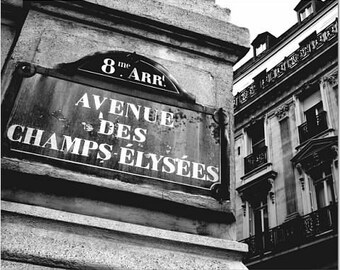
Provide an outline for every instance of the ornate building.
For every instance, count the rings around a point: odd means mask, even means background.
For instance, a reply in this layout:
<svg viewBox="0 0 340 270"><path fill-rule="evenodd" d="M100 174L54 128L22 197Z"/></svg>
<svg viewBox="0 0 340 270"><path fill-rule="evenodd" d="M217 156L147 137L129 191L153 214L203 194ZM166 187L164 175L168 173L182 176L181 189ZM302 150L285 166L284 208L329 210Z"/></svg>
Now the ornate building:
<svg viewBox="0 0 340 270"><path fill-rule="evenodd" d="M324 269L337 268L337 213L339 179L338 173L338 12L338 1L300 1L294 9L297 14L297 22L278 38L267 32L258 35L252 43L254 56L234 72L235 153L237 201L237 237L239 241L247 243L250 248L244 263L251 269L302 269Z"/></svg>

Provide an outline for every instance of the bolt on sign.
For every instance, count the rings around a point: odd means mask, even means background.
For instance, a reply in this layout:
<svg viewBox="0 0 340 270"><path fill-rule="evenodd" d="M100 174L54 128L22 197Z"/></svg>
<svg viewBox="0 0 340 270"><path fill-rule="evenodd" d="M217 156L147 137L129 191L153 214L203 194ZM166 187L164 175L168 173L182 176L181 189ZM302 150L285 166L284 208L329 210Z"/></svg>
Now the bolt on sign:
<svg viewBox="0 0 340 270"><path fill-rule="evenodd" d="M221 184L221 148L220 137L221 129L213 109L195 104L194 98L181 89L176 81L165 68L149 59L139 55L123 52L111 52L86 57L74 63L61 65L55 69L48 69L26 63L19 63L13 80L20 81L16 88L17 94L12 107L8 113L8 120L4 135L5 155L28 158L37 161L43 161L60 167L136 184L144 183L159 185L198 194L210 194L214 187Z"/></svg>

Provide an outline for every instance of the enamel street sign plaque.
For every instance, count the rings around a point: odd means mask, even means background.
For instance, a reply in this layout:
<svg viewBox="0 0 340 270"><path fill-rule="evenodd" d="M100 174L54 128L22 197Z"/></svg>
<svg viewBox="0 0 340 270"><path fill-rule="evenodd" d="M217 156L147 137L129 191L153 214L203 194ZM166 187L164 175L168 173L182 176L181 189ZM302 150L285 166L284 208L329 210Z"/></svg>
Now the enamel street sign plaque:
<svg viewBox="0 0 340 270"><path fill-rule="evenodd" d="M135 84L127 85L111 82L109 90L83 83L78 79L71 78L53 71L38 67L35 74L30 77L23 78L4 134L5 142L11 154L24 155L38 160L43 159L58 166L132 183L145 183L171 186L200 193L210 191L214 185L221 183L220 168L221 155L219 126L214 119L214 110L197 105L179 106L180 102L159 102L131 94L136 88Z"/></svg>

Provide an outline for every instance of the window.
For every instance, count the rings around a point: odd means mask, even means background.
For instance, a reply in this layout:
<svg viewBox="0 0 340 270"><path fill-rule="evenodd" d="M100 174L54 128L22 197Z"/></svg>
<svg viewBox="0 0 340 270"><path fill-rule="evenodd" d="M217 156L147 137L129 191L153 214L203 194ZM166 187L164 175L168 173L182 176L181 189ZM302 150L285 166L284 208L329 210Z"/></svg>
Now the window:
<svg viewBox="0 0 340 270"><path fill-rule="evenodd" d="M303 113L302 119L303 123L298 127L299 131L300 144L316 136L328 128L327 121L327 114L323 108L323 104L321 100L321 96L320 91L317 91L312 94L303 100L302 99Z"/></svg>
<svg viewBox="0 0 340 270"><path fill-rule="evenodd" d="M248 135L251 141L251 145L252 153L257 153L262 150L265 146L265 145L264 124L262 119L262 121L259 121L251 127L248 131Z"/></svg>
<svg viewBox="0 0 340 270"><path fill-rule="evenodd" d="M315 85L313 84L308 89L300 98L303 111L304 112L308 111L310 109L320 103L321 99L321 94L320 90L319 85Z"/></svg>
<svg viewBox="0 0 340 270"><path fill-rule="evenodd" d="M267 245L269 237L268 233L269 231L269 222L268 213L267 200L267 196L263 196L261 200L252 203L249 215L249 231L250 235L254 235L255 236L255 240L256 250L260 250L264 249Z"/></svg>
<svg viewBox="0 0 340 270"><path fill-rule="evenodd" d="M261 200L257 202L252 204L251 209L252 207L252 211L250 211L250 234L253 235L259 234L260 235L264 232L269 229L268 216L267 199L266 197Z"/></svg>
<svg viewBox="0 0 340 270"><path fill-rule="evenodd" d="M257 56L261 53L266 50L267 46L266 47L266 43L264 43L260 44L260 45L256 47L255 51Z"/></svg>
<svg viewBox="0 0 340 270"><path fill-rule="evenodd" d="M266 163L267 163L267 148L265 144L264 122L263 119L258 121L247 130L248 139L249 145L247 150L249 154L245 159L245 173L248 173Z"/></svg>
<svg viewBox="0 0 340 270"><path fill-rule="evenodd" d="M302 21L304 20L313 13L313 8L312 4L310 4L299 13L300 19Z"/></svg>
<svg viewBox="0 0 340 270"><path fill-rule="evenodd" d="M304 116L307 123L310 127L318 126L320 120L318 116L323 112L323 107L322 102L320 102L314 106L306 111L304 112Z"/></svg>
<svg viewBox="0 0 340 270"><path fill-rule="evenodd" d="M315 188L315 192L317 205L317 208L320 209L329 205L333 203L335 203L335 195L334 191L332 174L331 170L331 166L328 164L329 165L322 167L324 168L319 168L313 171L311 174Z"/></svg>

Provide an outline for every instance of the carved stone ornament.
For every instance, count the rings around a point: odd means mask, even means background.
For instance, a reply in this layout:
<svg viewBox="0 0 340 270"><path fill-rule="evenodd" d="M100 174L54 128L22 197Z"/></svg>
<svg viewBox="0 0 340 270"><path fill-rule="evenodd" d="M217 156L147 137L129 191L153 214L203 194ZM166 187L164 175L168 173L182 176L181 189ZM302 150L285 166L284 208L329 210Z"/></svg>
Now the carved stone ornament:
<svg viewBox="0 0 340 270"><path fill-rule="evenodd" d="M275 202L275 193L272 191L270 191L269 194L271 200L274 205Z"/></svg>
<svg viewBox="0 0 340 270"><path fill-rule="evenodd" d="M277 109L275 113L275 114L277 117L279 121L285 118L286 117L288 117L289 106L288 104L284 104L284 105Z"/></svg>
<svg viewBox="0 0 340 270"><path fill-rule="evenodd" d="M321 79L321 83L323 84L323 87L325 87L325 84L328 83L331 85L333 85L337 83L338 83L338 74L339 73L335 72L331 74L327 76L326 76Z"/></svg>
<svg viewBox="0 0 340 270"><path fill-rule="evenodd" d="M297 163L296 166L297 172L298 170L299 175L302 175L302 167L301 163Z"/></svg>
<svg viewBox="0 0 340 270"><path fill-rule="evenodd" d="M275 199L274 184L274 179L270 178L269 177L268 182L271 186L271 190L269 192L269 196L273 204L275 203Z"/></svg>
<svg viewBox="0 0 340 270"><path fill-rule="evenodd" d="M242 207L243 212L243 216L246 216L246 201L244 197L244 193L242 192L240 193L239 194L242 201L241 207Z"/></svg>
<svg viewBox="0 0 340 270"><path fill-rule="evenodd" d="M243 210L243 216L246 216L246 203L244 202L243 201L241 206Z"/></svg>
<svg viewBox="0 0 340 270"><path fill-rule="evenodd" d="M302 190L305 190L305 181L304 177L300 177L299 179L300 181Z"/></svg>

